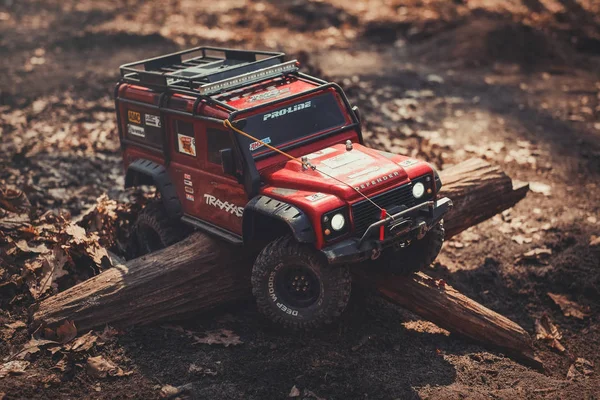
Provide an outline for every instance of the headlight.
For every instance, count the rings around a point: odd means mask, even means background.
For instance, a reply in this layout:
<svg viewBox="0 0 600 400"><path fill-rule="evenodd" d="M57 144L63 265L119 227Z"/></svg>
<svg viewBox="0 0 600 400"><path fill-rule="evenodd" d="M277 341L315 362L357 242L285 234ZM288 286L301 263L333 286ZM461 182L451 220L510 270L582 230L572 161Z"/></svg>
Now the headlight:
<svg viewBox="0 0 600 400"><path fill-rule="evenodd" d="M418 199L418 198L422 197L425 192L425 188L423 184L424 183L418 182L413 187L412 192L414 197Z"/></svg>
<svg viewBox="0 0 600 400"><path fill-rule="evenodd" d="M335 231L339 231L343 229L345 225L346 222L344 216L340 213L334 215L331 219L331 226Z"/></svg>

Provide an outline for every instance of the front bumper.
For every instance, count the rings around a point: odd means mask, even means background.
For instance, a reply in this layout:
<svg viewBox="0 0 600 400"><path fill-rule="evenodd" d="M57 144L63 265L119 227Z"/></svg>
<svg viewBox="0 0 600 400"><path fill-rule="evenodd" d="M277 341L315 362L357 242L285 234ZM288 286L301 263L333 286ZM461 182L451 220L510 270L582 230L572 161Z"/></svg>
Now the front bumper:
<svg viewBox="0 0 600 400"><path fill-rule="evenodd" d="M411 240L420 239L426 234L429 229L439 222L452 207L452 201L445 197L438 200L425 202L387 217L370 225L361 238L350 238L324 248L321 250L330 264L354 263L377 257L385 248ZM379 240L379 233L382 226L385 230L384 240Z"/></svg>

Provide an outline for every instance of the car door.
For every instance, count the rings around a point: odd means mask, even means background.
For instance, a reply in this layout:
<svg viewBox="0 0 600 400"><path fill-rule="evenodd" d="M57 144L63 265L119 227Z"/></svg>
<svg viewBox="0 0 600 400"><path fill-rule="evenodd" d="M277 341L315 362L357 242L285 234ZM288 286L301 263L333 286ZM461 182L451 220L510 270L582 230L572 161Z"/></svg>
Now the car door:
<svg viewBox="0 0 600 400"><path fill-rule="evenodd" d="M220 150L227 148L233 148L234 144L230 132L220 125L206 122L205 129L206 146L205 150L205 166L202 172L206 185L203 186L204 190L201 194L204 207L202 214L204 219L220 228L224 228L239 235L242 233L242 222L243 208L247 202L247 196L243 187L234 176L223 175L220 154Z"/></svg>

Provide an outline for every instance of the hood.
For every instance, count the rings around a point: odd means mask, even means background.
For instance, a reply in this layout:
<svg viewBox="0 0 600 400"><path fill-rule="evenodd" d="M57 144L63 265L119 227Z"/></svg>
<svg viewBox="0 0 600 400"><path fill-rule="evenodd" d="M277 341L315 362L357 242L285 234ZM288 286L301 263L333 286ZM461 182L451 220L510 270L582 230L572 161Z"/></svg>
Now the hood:
<svg viewBox="0 0 600 400"><path fill-rule="evenodd" d="M355 143L352 150L347 151L345 145L339 144L306 155L308 160L316 169L304 169L297 161L289 161L281 168L263 175L263 180L268 184L275 187L294 189L318 193L331 194L346 200L351 200L360 196L353 188L360 190L365 195L380 191L386 187L398 185L408 180L408 175L404 168L383 153Z"/></svg>

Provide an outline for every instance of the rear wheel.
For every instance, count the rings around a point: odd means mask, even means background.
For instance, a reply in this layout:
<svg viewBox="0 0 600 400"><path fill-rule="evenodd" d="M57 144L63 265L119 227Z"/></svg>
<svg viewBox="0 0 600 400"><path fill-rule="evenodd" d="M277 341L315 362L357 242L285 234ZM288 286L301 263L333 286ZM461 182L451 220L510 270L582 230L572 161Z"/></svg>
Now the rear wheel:
<svg viewBox="0 0 600 400"><path fill-rule="evenodd" d="M395 250L384 252L379 261L385 270L397 275L406 275L424 269L433 263L441 250L444 240L445 231L442 220L430 229L423 238L419 240L415 239L406 247Z"/></svg>
<svg viewBox="0 0 600 400"><path fill-rule="evenodd" d="M275 322L287 327L298 329L314 328L331 322L341 315L349 300L351 288L351 279L348 266L330 266L313 247L296 242L291 236L285 236L270 243L260 252L254 264L252 274L252 287L259 311Z"/></svg>
<svg viewBox="0 0 600 400"><path fill-rule="evenodd" d="M172 222L168 217L163 204L159 201L154 201L146 206L140 213L133 229L133 240L135 256L145 255L164 248L181 240L185 237L186 230L180 224Z"/></svg>

